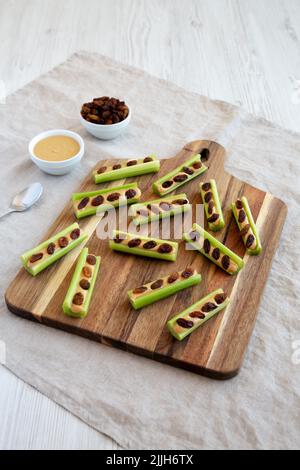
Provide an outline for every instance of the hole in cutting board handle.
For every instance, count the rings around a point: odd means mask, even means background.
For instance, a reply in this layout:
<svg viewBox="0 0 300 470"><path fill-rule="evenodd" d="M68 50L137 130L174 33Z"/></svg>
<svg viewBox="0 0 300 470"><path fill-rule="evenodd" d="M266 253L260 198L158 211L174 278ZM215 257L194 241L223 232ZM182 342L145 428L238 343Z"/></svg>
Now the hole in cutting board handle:
<svg viewBox="0 0 300 470"><path fill-rule="evenodd" d="M200 153L201 157L201 161L204 162L208 161L208 160L210 156L210 152L208 148L204 148Z"/></svg>
<svg viewBox="0 0 300 470"><path fill-rule="evenodd" d="M210 140L200 140L200 139L188 143L184 145L183 150L190 152L190 155L197 153L201 154L201 159L203 163L208 162L209 166L216 164L220 167L224 165L224 163L226 152L224 147L220 144L214 141Z"/></svg>

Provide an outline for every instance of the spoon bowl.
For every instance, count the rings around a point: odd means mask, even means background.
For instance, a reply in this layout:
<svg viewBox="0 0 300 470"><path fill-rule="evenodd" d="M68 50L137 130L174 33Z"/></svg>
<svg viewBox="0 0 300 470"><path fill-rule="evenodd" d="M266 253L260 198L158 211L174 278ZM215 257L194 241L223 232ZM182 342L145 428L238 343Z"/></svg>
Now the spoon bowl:
<svg viewBox="0 0 300 470"><path fill-rule="evenodd" d="M19 192L13 199L9 209L4 213L0 215L0 219L1 218L8 214L12 212L20 212L24 211L28 209L39 200L43 192L43 187L40 183L36 182L31 184L26 188Z"/></svg>

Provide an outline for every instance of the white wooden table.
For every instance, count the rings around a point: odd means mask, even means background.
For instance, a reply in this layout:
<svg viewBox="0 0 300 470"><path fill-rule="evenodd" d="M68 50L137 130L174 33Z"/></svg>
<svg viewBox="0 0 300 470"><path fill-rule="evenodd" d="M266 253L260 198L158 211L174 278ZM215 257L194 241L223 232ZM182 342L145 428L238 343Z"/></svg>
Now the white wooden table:
<svg viewBox="0 0 300 470"><path fill-rule="evenodd" d="M262 116L286 128L300 131L300 0L294 0L71 0L0 0L0 99L1 103L1 83L5 85L5 92L9 94L50 69L78 50L96 51L141 68L193 91L240 105L256 115ZM5 369L0 366L0 449L56 449L111 449L119 447L109 438L95 431L63 409L18 379Z"/></svg>

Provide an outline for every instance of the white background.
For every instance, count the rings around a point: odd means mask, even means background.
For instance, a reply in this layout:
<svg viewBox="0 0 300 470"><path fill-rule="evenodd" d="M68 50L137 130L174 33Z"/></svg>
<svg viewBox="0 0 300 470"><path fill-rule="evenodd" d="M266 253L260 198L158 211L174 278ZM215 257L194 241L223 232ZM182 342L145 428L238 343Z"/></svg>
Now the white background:
<svg viewBox="0 0 300 470"><path fill-rule="evenodd" d="M62 0L0 0L0 106L3 83L7 94L11 93L66 59L74 52L81 50L95 51L121 61L144 69L152 74L172 81L192 91L240 105L252 113L266 118L286 128L300 131L300 0ZM117 448L116 444L108 437L101 435L18 379L5 369L0 367L0 449L63 448L99 448Z"/></svg>

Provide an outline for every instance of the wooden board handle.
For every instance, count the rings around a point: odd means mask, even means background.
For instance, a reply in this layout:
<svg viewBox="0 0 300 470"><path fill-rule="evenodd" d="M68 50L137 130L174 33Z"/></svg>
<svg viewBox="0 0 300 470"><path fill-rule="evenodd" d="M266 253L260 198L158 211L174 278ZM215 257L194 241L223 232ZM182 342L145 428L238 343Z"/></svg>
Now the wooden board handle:
<svg viewBox="0 0 300 470"><path fill-rule="evenodd" d="M200 153L202 157L202 161L205 163L207 162L209 166L213 165L222 169L224 168L224 164L226 153L225 148L221 145L216 142L208 140L196 140L186 144L183 148L183 150L188 151L192 153Z"/></svg>

